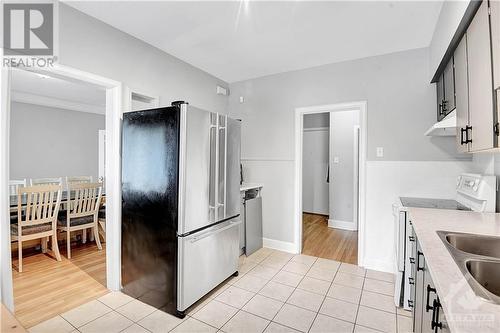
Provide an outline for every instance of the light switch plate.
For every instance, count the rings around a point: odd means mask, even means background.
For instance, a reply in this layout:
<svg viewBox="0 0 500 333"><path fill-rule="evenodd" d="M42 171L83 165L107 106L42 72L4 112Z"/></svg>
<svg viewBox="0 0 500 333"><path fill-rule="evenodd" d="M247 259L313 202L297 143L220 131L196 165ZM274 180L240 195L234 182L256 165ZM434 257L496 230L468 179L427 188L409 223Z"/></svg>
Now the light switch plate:
<svg viewBox="0 0 500 333"><path fill-rule="evenodd" d="M380 158L384 156L384 148L382 147L377 147L376 150L376 156Z"/></svg>

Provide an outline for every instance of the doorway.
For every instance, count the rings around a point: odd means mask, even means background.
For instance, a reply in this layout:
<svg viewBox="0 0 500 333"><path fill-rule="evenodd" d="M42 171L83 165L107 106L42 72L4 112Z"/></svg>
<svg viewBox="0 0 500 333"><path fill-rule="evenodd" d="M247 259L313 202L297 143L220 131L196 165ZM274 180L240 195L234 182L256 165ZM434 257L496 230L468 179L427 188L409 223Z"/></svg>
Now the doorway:
<svg viewBox="0 0 500 333"><path fill-rule="evenodd" d="M296 110L296 145L297 216L296 224L297 230L296 244L299 252L305 254L362 266L362 242L364 214L364 178L366 147L366 102L353 103L301 108Z"/></svg>
<svg viewBox="0 0 500 333"><path fill-rule="evenodd" d="M12 211L19 212L19 205L11 206L10 183L15 178L21 180L28 186L44 177L57 178L63 193L67 188L67 177L82 176L88 180L97 181L98 159L98 131L105 128L109 137L106 143L106 191L105 208L99 212L104 228L98 237L102 244L102 251L97 250L96 234L79 230L70 233L71 258L68 258L66 238L62 237L58 245L61 257L58 262L54 244L50 244L42 255L41 250L45 237L41 238L42 244L23 242L22 269L19 269L19 257L11 254L19 252L14 244L20 239L11 235L12 225L5 223L1 225L1 301L29 327L44 320L43 315L57 314L65 309L48 309L54 304L71 308L85 301L85 297L94 298L111 290L120 290L120 245L119 241L120 221L120 192L119 153L120 121L123 95L121 83L60 65L55 65L48 70L29 70L4 68L1 72L1 85L0 152L1 156L0 173L0 212L2 220L9 221ZM76 102L42 91L57 82L74 87L66 92L76 98L81 95L76 86L81 85L82 89L99 91L100 105L95 109L95 103L82 100ZM100 128L91 128L92 133L86 131L84 140L78 143L78 137L73 121L62 123L71 114L77 114L81 117L100 115L101 119L96 122L75 120L79 128L89 129L89 123L98 123ZM22 149L27 150L26 145L36 146L42 139L51 142L44 145L45 156L39 156L35 159L22 162L23 158L35 158L34 154L22 154ZM29 77L53 82L49 83L18 84L20 74L30 83ZM28 132L40 132L31 140L24 128L34 127ZM59 141L69 144L73 149L58 148ZM39 314L31 313L23 319L24 313L38 309ZM65 167L83 167L64 171L56 168ZM60 292L59 297L50 297L50 292ZM42 302L24 307L23 302ZM35 296L29 289L35 288L39 294ZM75 296L72 300L64 298L71 294ZM65 138L48 137L62 134ZM51 154L60 154L53 158L47 159ZM47 267L58 263L58 268ZM56 91L62 92L63 87L59 86ZM59 130L52 128L59 123ZM87 142L87 149L80 149ZM20 86L27 91L18 91ZM51 129L44 134L43 129ZM66 208L71 202L65 202ZM86 160L79 160L83 155Z"/></svg>

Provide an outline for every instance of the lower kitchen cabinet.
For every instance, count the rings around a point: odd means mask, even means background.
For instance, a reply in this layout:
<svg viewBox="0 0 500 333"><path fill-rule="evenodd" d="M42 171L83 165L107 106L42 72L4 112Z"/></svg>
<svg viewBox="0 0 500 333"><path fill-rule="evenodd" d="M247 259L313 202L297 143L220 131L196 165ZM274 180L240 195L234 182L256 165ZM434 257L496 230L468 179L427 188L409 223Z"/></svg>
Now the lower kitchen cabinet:
<svg viewBox="0 0 500 333"><path fill-rule="evenodd" d="M425 259L425 255L414 233L414 242L412 254L412 259L414 269L412 270L413 278L412 282L413 290L412 294L413 300L413 309L412 307L414 333L446 333L450 332L446 322L444 313L435 287Z"/></svg>

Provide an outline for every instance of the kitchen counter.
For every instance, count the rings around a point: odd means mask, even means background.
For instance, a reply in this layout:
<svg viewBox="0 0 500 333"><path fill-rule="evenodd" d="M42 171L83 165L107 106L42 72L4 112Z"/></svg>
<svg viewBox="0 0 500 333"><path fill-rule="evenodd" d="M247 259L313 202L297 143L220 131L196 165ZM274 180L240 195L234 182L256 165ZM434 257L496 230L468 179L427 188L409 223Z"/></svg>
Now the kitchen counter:
<svg viewBox="0 0 500 333"><path fill-rule="evenodd" d="M498 332L500 328L500 305L488 302L477 296L467 282L463 274L440 238L436 232L437 230L470 233L493 236L500 236L500 214L416 208L409 208L410 218L423 251L428 268L437 290L451 332L470 332L477 333Z"/></svg>
<svg viewBox="0 0 500 333"><path fill-rule="evenodd" d="M241 192L253 189L262 188L263 186L263 184L257 183L244 183L240 185L240 190Z"/></svg>

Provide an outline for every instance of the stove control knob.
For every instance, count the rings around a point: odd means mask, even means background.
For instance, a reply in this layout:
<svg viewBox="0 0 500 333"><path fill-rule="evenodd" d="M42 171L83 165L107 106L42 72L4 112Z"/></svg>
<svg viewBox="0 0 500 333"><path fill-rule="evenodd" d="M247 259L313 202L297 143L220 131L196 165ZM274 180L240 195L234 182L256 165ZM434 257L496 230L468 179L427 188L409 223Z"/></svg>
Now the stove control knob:
<svg viewBox="0 0 500 333"><path fill-rule="evenodd" d="M473 188L473 189L476 193L478 191L478 187L476 184Z"/></svg>

